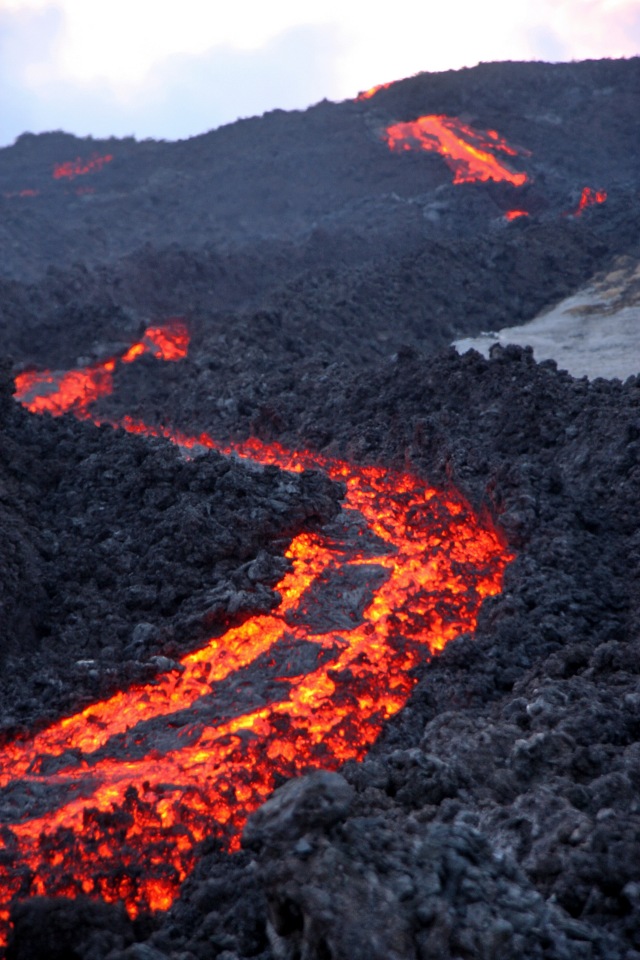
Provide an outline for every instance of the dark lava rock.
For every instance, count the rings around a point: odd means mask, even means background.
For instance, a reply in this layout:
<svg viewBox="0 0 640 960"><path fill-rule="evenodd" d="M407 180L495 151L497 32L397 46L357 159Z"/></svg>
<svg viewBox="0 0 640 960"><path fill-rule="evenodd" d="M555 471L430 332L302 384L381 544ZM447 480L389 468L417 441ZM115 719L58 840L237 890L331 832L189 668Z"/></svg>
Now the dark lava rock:
<svg viewBox="0 0 640 960"><path fill-rule="evenodd" d="M49 716L78 705L85 698L96 699L133 680L147 680L163 669L162 655L172 657L249 615L270 610L280 600L272 588L288 566L282 555L291 537L300 530L329 520L338 513L341 488L319 473L288 474L274 467L261 468L210 453L187 460L167 441L142 439L108 427L96 428L68 417L57 419L29 415L14 403L2 405L0 429L0 481L4 494L0 507L2 530L0 600L3 724L5 730L36 717L44 693ZM13 385L5 370L4 395L10 397Z"/></svg>
<svg viewBox="0 0 640 960"><path fill-rule="evenodd" d="M11 919L13 927L6 953L7 960L101 960L114 950L120 951L134 941L134 928L123 907L80 899L38 897L15 905L12 910Z"/></svg>
<svg viewBox="0 0 640 960"><path fill-rule="evenodd" d="M543 899L511 857L496 855L486 837L465 824L426 824L412 817L353 810L353 790L338 774L320 773L286 784L250 819L244 834L244 845L257 851L259 875L267 896L269 915L268 930L274 957L280 960L444 960L465 956L494 960L521 955L533 958L580 958L611 949L611 944L582 924L570 920Z"/></svg>

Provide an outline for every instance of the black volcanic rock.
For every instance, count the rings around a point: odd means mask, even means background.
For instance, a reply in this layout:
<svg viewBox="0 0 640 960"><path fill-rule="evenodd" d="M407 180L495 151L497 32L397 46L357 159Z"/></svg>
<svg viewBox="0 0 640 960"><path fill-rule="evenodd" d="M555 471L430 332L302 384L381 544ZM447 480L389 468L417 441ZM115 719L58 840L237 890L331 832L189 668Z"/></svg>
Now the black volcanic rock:
<svg viewBox="0 0 640 960"><path fill-rule="evenodd" d="M38 897L15 906L12 915L13 928L6 954L7 960L97 960L134 942L134 927L122 907L82 899L52 898Z"/></svg>
<svg viewBox="0 0 640 960"><path fill-rule="evenodd" d="M481 958L510 958L516 953L532 958L582 958L595 944L600 953L616 947L611 941L563 915L555 906L546 903L511 857L494 854L486 838L466 824L429 824L416 818L371 809L364 801L356 811L349 784L336 774L317 773L285 785L249 820L243 842L257 851L259 875L266 892L269 914L268 932L275 957L322 959L327 957L360 960L446 960L464 955Z"/></svg>

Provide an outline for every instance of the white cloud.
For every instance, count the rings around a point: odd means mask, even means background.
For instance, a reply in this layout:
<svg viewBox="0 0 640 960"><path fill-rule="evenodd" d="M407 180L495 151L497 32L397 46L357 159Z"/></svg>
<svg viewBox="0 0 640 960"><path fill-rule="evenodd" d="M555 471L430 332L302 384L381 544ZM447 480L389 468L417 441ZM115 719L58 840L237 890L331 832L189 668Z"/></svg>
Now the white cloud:
<svg viewBox="0 0 640 960"><path fill-rule="evenodd" d="M37 128L39 110L38 99L32 90L48 82L52 77L51 52L55 46L62 27L63 19L60 12L53 7L40 10L0 11L0 143L6 143L25 130Z"/></svg>
<svg viewBox="0 0 640 960"><path fill-rule="evenodd" d="M6 143L25 129L63 128L82 134L130 133L175 138L202 131L223 122L276 107L302 107L325 96L341 100L376 84L420 72L471 66L481 60L530 59L553 60L632 55L640 52L640 9L637 0L460 0L455 4L415 4L415 0L395 0L384 5L373 5L370 0L327 0L312 6L289 0L236 0L232 4L205 0L181 0L175 5L156 0L0 0L0 143Z"/></svg>
<svg viewBox="0 0 640 960"><path fill-rule="evenodd" d="M529 0L526 11L526 20L522 28L522 37L529 57L569 60L628 57L640 54L640 6L636 0Z"/></svg>
<svg viewBox="0 0 640 960"><path fill-rule="evenodd" d="M0 35L16 54L12 61L5 60L0 68L0 145L9 143L22 132L62 129L81 135L154 137L176 139L198 134L241 116L252 116L278 106L285 109L302 108L327 96L338 96L335 78L335 64L341 41L335 30L328 28L299 28L287 31L255 51L238 50L230 46L218 46L198 56L174 55L156 64L142 82L128 87L111 84L104 79L80 81L52 75L46 42L57 43L56 27L61 23L49 10L21 15L9 24L0 13ZM32 38L39 34L38 56L23 60L20 47L26 31ZM42 83L32 69L38 68L47 81Z"/></svg>

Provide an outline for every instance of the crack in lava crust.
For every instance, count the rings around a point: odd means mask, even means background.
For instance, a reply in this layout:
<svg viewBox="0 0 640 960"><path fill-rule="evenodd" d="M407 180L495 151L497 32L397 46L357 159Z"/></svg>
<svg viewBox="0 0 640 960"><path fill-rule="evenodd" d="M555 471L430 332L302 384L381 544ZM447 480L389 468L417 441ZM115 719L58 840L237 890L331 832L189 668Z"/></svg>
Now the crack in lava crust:
<svg viewBox="0 0 640 960"><path fill-rule="evenodd" d="M319 767L335 769L348 759L362 759L387 719L403 707L417 681L411 671L463 631L473 631L482 599L500 592L504 568L511 558L493 524L475 516L462 497L438 492L413 475L359 465L256 441L221 446L206 434L190 437L127 419L120 425L133 432L167 436L186 448L206 447L295 471L318 467L347 486L342 520L318 533L303 533L294 538L287 552L291 567L278 585L282 603L273 614L257 616L215 638L150 684L134 686L54 724L31 738L8 743L0 754L0 784L5 812L0 844L0 884L5 921L10 900L42 894L74 896L84 894L125 903L129 913L168 909L194 862L198 842L216 833L231 852L237 849L244 822L282 779ZM368 587L367 602L349 629L314 627L313 586L352 572ZM274 674L268 701L244 707L234 692L249 681L251 665ZM310 669L301 670L295 651L301 647L314 651ZM75 405L80 416L89 416L86 405Z"/></svg>

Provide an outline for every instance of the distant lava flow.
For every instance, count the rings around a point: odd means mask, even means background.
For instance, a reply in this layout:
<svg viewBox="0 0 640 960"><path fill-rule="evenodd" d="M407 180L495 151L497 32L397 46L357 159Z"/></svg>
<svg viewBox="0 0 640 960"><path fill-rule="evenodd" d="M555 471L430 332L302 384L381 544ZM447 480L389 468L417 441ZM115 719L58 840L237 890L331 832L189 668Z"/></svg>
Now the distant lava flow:
<svg viewBox="0 0 640 960"><path fill-rule="evenodd" d="M515 220L520 218L529 216L529 213L527 211L518 209L512 209L505 212L504 216L506 220L511 221Z"/></svg>
<svg viewBox="0 0 640 960"><path fill-rule="evenodd" d="M474 130L456 118L442 115L428 115L411 122L397 123L386 128L386 139L390 149L407 151L414 150L432 151L440 154L454 174L454 184L493 180L508 182L515 186L521 186L528 180L527 173L513 171L495 156L496 151L512 157L529 154L511 147L495 130Z"/></svg>
<svg viewBox="0 0 640 960"><path fill-rule="evenodd" d="M391 82L376 85L368 90L363 91L359 93L356 99L359 101L361 101L373 98L380 90L387 89L391 86Z"/></svg>
<svg viewBox="0 0 640 960"><path fill-rule="evenodd" d="M19 191L5 192L3 195L5 199L12 199L16 197L24 198L27 197L34 197L39 196L39 190L30 188L26 188Z"/></svg>
<svg viewBox="0 0 640 960"><path fill-rule="evenodd" d="M572 215L576 216L580 216L585 209L592 206L606 202L607 198L607 192L603 190L599 190L589 187L584 187L582 191L578 206Z"/></svg>
<svg viewBox="0 0 640 960"><path fill-rule="evenodd" d="M113 391L113 375L118 361L128 364L146 353L166 361L176 361L187 355L189 336L186 326L179 320L171 320L161 326L147 328L141 341L135 343L122 355L69 371L26 371L15 376L16 398L33 413L49 412L56 416L70 411L79 417L91 419L88 407L100 397L108 395Z"/></svg>
<svg viewBox="0 0 640 960"><path fill-rule="evenodd" d="M72 161L67 161L55 165L53 171L53 179L74 179L79 176L81 176L99 171L103 168L105 164L112 162L114 156L110 154L102 156L95 154L91 157L86 159L79 157Z"/></svg>
<svg viewBox="0 0 640 960"><path fill-rule="evenodd" d="M282 600L274 613L256 616L214 638L147 685L134 686L56 723L31 738L12 741L0 753L3 822L0 885L5 912L11 900L42 894L74 896L82 893L125 904L130 913L168 908L194 862L196 844L207 836L218 835L229 851L237 850L244 821L282 779L316 767L335 768L349 759L361 759L386 720L402 708L417 681L411 672L461 632L474 630L482 599L500 592L505 565L511 558L489 519L481 521L459 495L439 493L413 475L371 466L359 466L306 451L294 452L255 440L222 446L206 434L191 437L125 419L121 425L132 432L166 436L186 448L209 448L294 471L318 467L346 485L345 506L339 518L321 531L296 535L287 552L291 567L277 586ZM82 416L89 416L86 406L71 407Z"/></svg>

